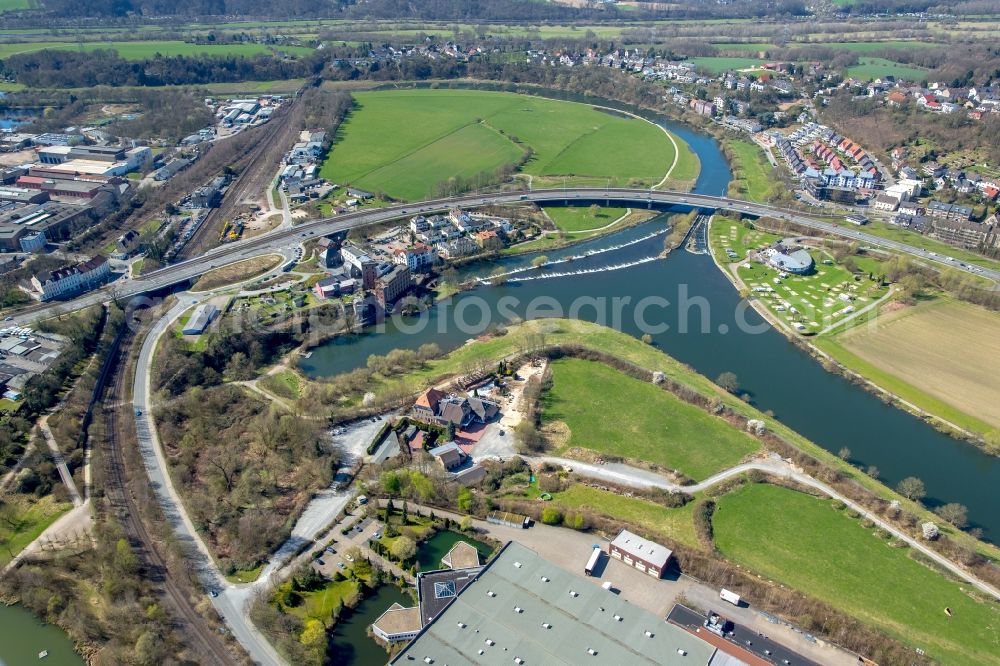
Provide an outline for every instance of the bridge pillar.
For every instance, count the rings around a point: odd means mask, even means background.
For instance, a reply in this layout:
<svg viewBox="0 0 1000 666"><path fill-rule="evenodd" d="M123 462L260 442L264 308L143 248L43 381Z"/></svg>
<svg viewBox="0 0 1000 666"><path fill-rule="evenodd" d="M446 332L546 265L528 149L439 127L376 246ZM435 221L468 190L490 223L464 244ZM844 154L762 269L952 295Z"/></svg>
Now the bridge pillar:
<svg viewBox="0 0 1000 666"><path fill-rule="evenodd" d="M648 200L647 203L647 208L650 209L652 208L652 200Z"/></svg>
<svg viewBox="0 0 1000 666"><path fill-rule="evenodd" d="M567 206L569 206L569 200L567 199L564 200L564 205Z"/></svg>

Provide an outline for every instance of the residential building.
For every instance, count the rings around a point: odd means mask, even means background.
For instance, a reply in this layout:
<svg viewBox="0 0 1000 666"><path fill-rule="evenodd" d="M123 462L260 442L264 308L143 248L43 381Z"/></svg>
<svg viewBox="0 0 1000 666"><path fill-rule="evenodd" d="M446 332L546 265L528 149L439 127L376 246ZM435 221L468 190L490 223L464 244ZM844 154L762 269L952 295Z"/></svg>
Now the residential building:
<svg viewBox="0 0 1000 666"><path fill-rule="evenodd" d="M468 397L453 395L447 395L441 391L432 388L426 391L418 397L411 412L415 418L439 425L446 425L450 423L458 427L464 428L476 423L483 424L489 422L499 414L499 405L493 402L476 396Z"/></svg>
<svg viewBox="0 0 1000 666"><path fill-rule="evenodd" d="M140 245L140 234L134 230L128 230L118 238L114 250L111 255L111 259L125 260L139 249Z"/></svg>
<svg viewBox="0 0 1000 666"><path fill-rule="evenodd" d="M672 551L664 546L641 537L627 530L622 530L609 546L609 555L655 578L660 578L666 570L672 555Z"/></svg>
<svg viewBox="0 0 1000 666"><path fill-rule="evenodd" d="M972 249L982 247L996 246L998 229L990 222L979 223L960 219L953 219L931 218L931 234L941 240L953 246Z"/></svg>
<svg viewBox="0 0 1000 666"><path fill-rule="evenodd" d="M460 447L454 442L449 442L429 450L428 453L435 458L445 471L450 472L463 465L467 457Z"/></svg>
<svg viewBox="0 0 1000 666"><path fill-rule="evenodd" d="M496 252L502 249L505 245L495 229L489 229L477 232L475 235L475 240L478 246L485 252Z"/></svg>
<svg viewBox="0 0 1000 666"><path fill-rule="evenodd" d="M423 272L428 270L432 267L434 259L434 255L430 247L421 243L419 243L410 247L397 249L394 254L393 259L395 263L407 266L411 273Z"/></svg>
<svg viewBox="0 0 1000 666"><path fill-rule="evenodd" d="M926 213L934 219L943 220L968 221L972 215L972 209L967 207L936 201L930 201L926 208Z"/></svg>
<svg viewBox="0 0 1000 666"><path fill-rule="evenodd" d="M110 267L106 258L98 256L81 263L37 274L30 279L41 300L50 300L93 288L105 279L110 273Z"/></svg>
<svg viewBox="0 0 1000 666"><path fill-rule="evenodd" d="M872 202L871 207L876 210L891 212L895 211L899 205L899 199L889 194L883 193L877 196Z"/></svg>
<svg viewBox="0 0 1000 666"><path fill-rule="evenodd" d="M434 247L439 255L445 259L454 259L474 255L481 251L480 247L474 240L463 236L447 242L440 243Z"/></svg>

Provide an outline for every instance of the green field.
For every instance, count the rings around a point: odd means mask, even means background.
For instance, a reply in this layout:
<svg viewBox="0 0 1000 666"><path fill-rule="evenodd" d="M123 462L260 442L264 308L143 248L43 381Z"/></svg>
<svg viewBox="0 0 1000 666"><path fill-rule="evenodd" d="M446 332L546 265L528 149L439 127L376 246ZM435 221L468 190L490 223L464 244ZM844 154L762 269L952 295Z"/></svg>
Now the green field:
<svg viewBox="0 0 1000 666"><path fill-rule="evenodd" d="M163 41L109 41L76 43L70 42L44 41L0 44L0 58L6 58L16 54L34 52L47 49L89 52L100 49L109 49L117 51L120 57L129 60L140 60L152 58L158 54L165 56L192 56L206 54L212 56L251 56L274 53L279 51L294 55L306 55L312 52L312 48L295 46L273 47L261 44L228 44L206 45L189 43L177 40L165 40Z"/></svg>
<svg viewBox="0 0 1000 666"><path fill-rule="evenodd" d="M922 648L931 659L941 664L993 664L1000 648L1000 608L994 604L977 602L959 588L964 587L911 558L907 548L895 548L827 501L779 487L759 484L749 485L719 499L714 519L715 542L720 552L729 559L771 579L809 594L915 647ZM951 608L950 618L944 611Z"/></svg>
<svg viewBox="0 0 1000 666"><path fill-rule="evenodd" d="M30 9L36 6L37 3L33 0L0 0L0 13L15 11L26 9Z"/></svg>
<svg viewBox="0 0 1000 666"><path fill-rule="evenodd" d="M865 79L869 80L889 76L894 76L898 79L903 79L913 81L919 81L927 77L928 71L924 69L905 65L883 58L865 57L859 59L860 64L846 70L846 75L859 79Z"/></svg>
<svg viewBox="0 0 1000 666"><path fill-rule="evenodd" d="M698 481L731 466L759 448L756 441L723 421L651 384L638 380L600 363L575 359L561 359L551 363L553 386L543 397L543 426L568 427L568 437L561 435L557 453L564 453L574 447L647 462L677 470Z"/></svg>
<svg viewBox="0 0 1000 666"><path fill-rule="evenodd" d="M694 501L678 508L669 508L639 497L628 497L575 482L563 491L550 493L552 499L545 504L561 511L564 516L575 511L584 510L616 520L650 534L661 534L694 548L700 547L695 531L692 517ZM532 484L525 492L507 494L509 498L538 500L541 494L536 484Z"/></svg>
<svg viewBox="0 0 1000 666"><path fill-rule="evenodd" d="M328 180L414 201L432 196L436 184L457 176L469 178L519 159L529 147L534 154L521 171L535 178L535 186L581 182L617 185L635 184L648 187L659 182L674 160L674 147L660 128L644 121L600 111L589 106L510 93L422 89L354 93L358 106L347 120L320 174Z"/></svg>
<svg viewBox="0 0 1000 666"><path fill-rule="evenodd" d="M869 280L867 274L861 275L856 280L853 272L835 262L831 253L815 248L809 250L816 264L815 272L809 275L790 275L781 279L778 271L761 262L749 260L748 256L752 251L766 247L779 240L779 236L747 227L742 223L728 218L715 216L708 236L714 256L723 264L738 262L737 274L751 292L775 317L803 333L817 333L829 326L833 325L885 295L888 289L877 281ZM857 265L857 269L878 275L881 267L879 262L869 257L851 258ZM736 258L729 257L727 250L734 251Z"/></svg>
<svg viewBox="0 0 1000 666"><path fill-rule="evenodd" d="M772 167L759 146L749 141L730 139L725 142L733 152L734 164L734 177L729 188L739 197L758 202L765 203L773 187L779 186L772 177Z"/></svg>
<svg viewBox="0 0 1000 666"><path fill-rule="evenodd" d="M32 542L65 512L73 506L68 503L59 503L50 495L37 500L34 496L10 495L3 500L16 508L10 521L0 521L0 568L6 565L16 555Z"/></svg>
<svg viewBox="0 0 1000 666"><path fill-rule="evenodd" d="M758 68L764 64L764 61L756 58L751 58L706 56L690 58L690 62L700 69L705 70L713 74L720 74L726 71L733 70L740 70Z"/></svg>
<svg viewBox="0 0 1000 666"><path fill-rule="evenodd" d="M627 208L613 208L598 207L595 214L589 207L580 207L569 206L565 207L550 207L543 209L559 230L567 232L587 232L607 226L626 214Z"/></svg>

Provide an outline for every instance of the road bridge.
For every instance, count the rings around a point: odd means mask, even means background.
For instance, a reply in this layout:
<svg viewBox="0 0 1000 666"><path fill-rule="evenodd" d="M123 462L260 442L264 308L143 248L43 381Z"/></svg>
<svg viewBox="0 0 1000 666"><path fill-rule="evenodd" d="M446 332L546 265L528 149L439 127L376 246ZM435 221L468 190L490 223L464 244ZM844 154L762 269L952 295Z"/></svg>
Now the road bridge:
<svg viewBox="0 0 1000 666"><path fill-rule="evenodd" d="M260 236L223 245L196 257L161 268L139 278L123 280L68 301L43 303L22 310L15 318L18 324L25 324L63 312L79 309L114 298L123 299L155 291L196 278L209 270L297 245L309 238L410 217L419 214L427 215L446 211L452 208L474 208L497 204L531 203L566 205L595 203L650 208L685 207L709 211L722 211L783 220L870 246L908 254L943 268L952 268L1000 282L1000 270L969 265L958 259L865 232L862 227L847 227L831 222L835 217L824 219L795 210L733 198L664 190L609 188L566 188L482 194L478 193L396 205L308 221L289 229L281 228Z"/></svg>

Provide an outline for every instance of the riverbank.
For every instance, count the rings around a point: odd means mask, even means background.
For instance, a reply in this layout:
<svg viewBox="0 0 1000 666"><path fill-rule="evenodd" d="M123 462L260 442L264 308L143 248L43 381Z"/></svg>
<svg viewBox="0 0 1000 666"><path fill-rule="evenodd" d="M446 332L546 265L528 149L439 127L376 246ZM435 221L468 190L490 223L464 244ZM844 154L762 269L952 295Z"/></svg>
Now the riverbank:
<svg viewBox="0 0 1000 666"><path fill-rule="evenodd" d="M839 375L862 387L888 404L898 407L923 420L940 432L973 445L987 453L1000 456L1000 449L984 441L982 435L967 428L953 420L942 416L940 411L926 409L920 405L932 404L943 405L940 401L911 386L912 393L906 397L878 383L870 376L855 368L871 367L859 362L855 367L850 366L852 356L845 351L839 355L836 350L820 347L825 341L833 346L829 338L805 336L774 315L751 291L738 275L720 260L711 244L709 244L709 253L718 269L744 298L748 304L776 330L816 359L824 369ZM875 304L875 309L880 308L892 298L893 294L892 289ZM881 373L884 384L888 375Z"/></svg>

